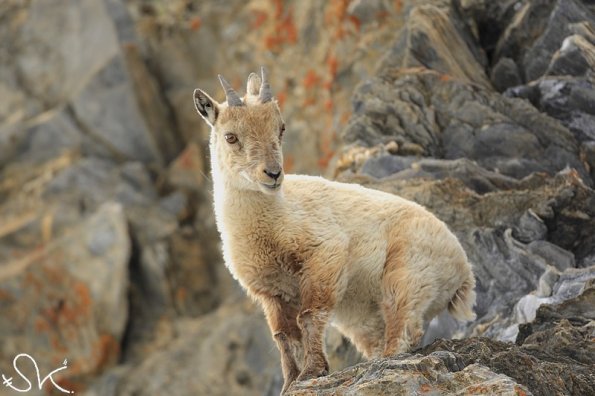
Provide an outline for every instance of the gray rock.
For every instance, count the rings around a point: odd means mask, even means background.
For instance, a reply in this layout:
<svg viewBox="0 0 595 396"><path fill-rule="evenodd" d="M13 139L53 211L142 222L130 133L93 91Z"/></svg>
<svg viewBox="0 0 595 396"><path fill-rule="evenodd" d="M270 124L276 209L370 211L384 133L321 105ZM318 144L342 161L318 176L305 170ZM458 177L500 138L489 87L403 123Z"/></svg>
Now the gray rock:
<svg viewBox="0 0 595 396"><path fill-rule="evenodd" d="M481 64L484 60L477 48L473 48L471 43L467 43L465 32L457 26L457 16L452 12L450 13L438 7L429 5L415 7L408 16L407 24L398 37L395 44L378 66L379 70L386 71L395 68L424 67L435 70L450 77L477 84L487 88L491 86Z"/></svg>
<svg viewBox="0 0 595 396"><path fill-rule="evenodd" d="M527 243L534 241L540 240L545 238L547 234L547 227L543 221L531 210L529 210L523 214L519 220L518 226L512 231L515 238L522 242Z"/></svg>
<svg viewBox="0 0 595 396"><path fill-rule="evenodd" d="M153 138L138 108L123 58L118 56L113 58L99 69L97 73L72 101L73 114L83 132L89 136L95 141L95 145L84 148L89 155L96 155L104 157L111 157L117 160L134 160L162 165L163 161L157 143Z"/></svg>
<svg viewBox="0 0 595 396"><path fill-rule="evenodd" d="M519 347L511 343L505 343L483 338L475 337L463 340L438 341L425 348L422 353L429 354L435 351L448 351L454 353L463 365L482 365L499 374L507 376L528 389L527 393L545 396L555 394L581 395L590 394L595 390L595 377L591 366L558 354L551 354L543 351L543 347L528 343ZM541 338L534 337L541 345L549 344L551 350L561 349L566 345L577 345L579 350L588 347L591 329L585 326L571 326L567 320L556 326L554 331L548 334L544 332L539 334ZM531 370L523 369L530 364ZM551 348L555 344L556 348Z"/></svg>
<svg viewBox="0 0 595 396"><path fill-rule="evenodd" d="M570 25L578 22L587 21L595 26L595 14L580 1L570 0L558 0L548 20L546 28L540 36L533 44L524 55L523 64L527 81L532 81L537 79L545 73L555 52L560 48L565 38L571 35Z"/></svg>
<svg viewBox="0 0 595 396"><path fill-rule="evenodd" d="M70 0L67 13L53 1L45 2L34 1L9 10L15 23L2 32L7 56L0 56L0 61L8 82L4 89L8 107L13 109L12 114L6 114L7 123L2 123L0 129L9 128L15 132L17 141L9 141L9 148L19 142L26 142L26 146L11 147L13 152L0 153L0 164L19 157L39 162L60 154L65 149L74 149L86 155L123 160L137 160L160 166L175 156L181 147L156 82L130 46L121 47L122 40L129 41L134 39L126 9L123 4L113 1L94 0L82 3ZM61 135L58 128L65 128ZM47 151L42 145L47 142Z"/></svg>
<svg viewBox="0 0 595 396"><path fill-rule="evenodd" d="M48 107L55 103L63 103L76 94L93 79L96 73L117 56L119 49L117 38L111 21L102 1L93 1L81 2L74 0L68 0L67 4L57 1L35 1L28 3L25 7L26 18L22 18L22 24L12 31L11 44L15 56L15 65L21 80L21 84L27 96L38 97ZM69 12L65 13L63 7L68 7Z"/></svg>
<svg viewBox="0 0 595 396"><path fill-rule="evenodd" d="M581 146L581 156L584 160L589 168L590 172L591 179L595 181L595 141L584 142Z"/></svg>
<svg viewBox="0 0 595 396"><path fill-rule="evenodd" d="M545 259L548 264L557 268L558 270L563 271L569 268L575 268L575 262L574 255L570 252L559 247L549 242L541 240L535 240L528 245L529 251L533 254L538 255Z"/></svg>
<svg viewBox="0 0 595 396"><path fill-rule="evenodd" d="M512 59L505 57L501 57L492 69L490 73L490 79L495 88L500 92L512 87L522 84L522 80L520 74L517 64Z"/></svg>
<svg viewBox="0 0 595 396"><path fill-rule="evenodd" d="M579 35L573 35L564 39L561 48L554 55L545 74L548 75L556 75L561 76L565 75L576 76L585 76L593 73L595 66L595 46L586 39Z"/></svg>
<svg viewBox="0 0 595 396"><path fill-rule="evenodd" d="M412 179L416 178L440 180L446 178L455 178L462 181L466 187L480 194L503 189L512 189L518 186L518 180L503 175L497 172L488 171L474 162L464 158L453 160L444 160L428 158L424 158L417 161L412 162L409 169L405 169L396 173L391 176L391 180L408 179Z"/></svg>
<svg viewBox="0 0 595 396"><path fill-rule="evenodd" d="M368 23L374 21L377 17L379 13L383 12L387 12L386 5L387 4L380 0L356 0L350 3L347 10L349 14L359 19L363 23Z"/></svg>
<svg viewBox="0 0 595 396"><path fill-rule="evenodd" d="M586 287L595 277L595 268L585 268L587 269L570 270L558 275L557 279L553 284L544 286L540 283L540 289L535 293L529 294L520 299L515 306L513 320L514 326L531 322L535 319L538 308L544 304L557 305L574 298L582 294ZM513 341L517 338L517 331L513 331L506 340Z"/></svg>
<svg viewBox="0 0 595 396"><path fill-rule="evenodd" d="M527 49L532 47L536 41L543 33L547 28L550 16L557 0L535 0L520 3L516 1L511 8L515 11L512 16L504 20L503 27L500 34L494 39L497 40L493 53L494 65L500 59L505 57L514 60L516 64L520 66L523 81L528 81L524 65L524 56ZM558 49L559 45L551 51L553 52Z"/></svg>
<svg viewBox="0 0 595 396"><path fill-rule="evenodd" d="M533 105L551 116L560 120L576 137L580 141L595 140L595 128L593 124L595 117L595 98L592 93L593 84L589 79L581 78L549 77L545 77L533 83L508 90L504 94L511 97L520 97L530 100Z"/></svg>
<svg viewBox="0 0 595 396"><path fill-rule="evenodd" d="M474 36L476 41L485 52L488 57L492 56L496 48L498 41L511 21L518 11L522 4L516 0L502 0L498 2L482 0L463 0L457 1L466 22L474 32Z"/></svg>
<svg viewBox="0 0 595 396"><path fill-rule="evenodd" d="M382 155L384 156L369 158L362 166L360 171L362 174L366 174L376 178L381 178L386 177L410 167L415 160L415 158L389 155Z"/></svg>

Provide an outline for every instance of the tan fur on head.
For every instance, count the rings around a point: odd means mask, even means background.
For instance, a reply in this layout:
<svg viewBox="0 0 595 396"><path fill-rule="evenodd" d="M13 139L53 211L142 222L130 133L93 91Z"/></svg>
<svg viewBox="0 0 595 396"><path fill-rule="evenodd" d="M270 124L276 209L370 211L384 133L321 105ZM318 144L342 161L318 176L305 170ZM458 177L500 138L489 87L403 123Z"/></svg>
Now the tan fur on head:
<svg viewBox="0 0 595 396"><path fill-rule="evenodd" d="M330 371L324 350L324 331L330 320L367 357L390 356L416 346L422 336L424 324L446 308L458 319L473 319L475 281L464 251L447 226L419 205L396 196L356 185L333 182L317 177L283 174L281 144L284 125L277 102L272 98L264 69L259 77L251 73L246 85L247 94L238 102L235 91L224 83L229 103L219 104L199 88L195 91L194 100L197 111L211 127L210 146L216 220L222 239L225 264L247 292L261 304L274 339L280 351L286 391L293 381L324 375Z"/></svg>

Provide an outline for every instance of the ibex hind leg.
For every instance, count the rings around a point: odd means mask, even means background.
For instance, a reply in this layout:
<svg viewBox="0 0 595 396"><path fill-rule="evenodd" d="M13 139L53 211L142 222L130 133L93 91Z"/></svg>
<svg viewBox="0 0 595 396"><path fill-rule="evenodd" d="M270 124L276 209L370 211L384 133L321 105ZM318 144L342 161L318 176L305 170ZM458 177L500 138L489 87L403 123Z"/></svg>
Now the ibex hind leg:
<svg viewBox="0 0 595 396"><path fill-rule="evenodd" d="M383 356L393 356L402 352L406 352L419 345L424 332L424 315L430 302L425 298L424 287L417 284L409 275L404 267L393 262L387 262L385 273L382 282L383 300L382 307L385 323L385 329L384 338L385 342Z"/></svg>
<svg viewBox="0 0 595 396"><path fill-rule="evenodd" d="M352 326L346 327L338 326L340 332L349 339L356 348L366 359L370 359L382 356L384 348L384 319L380 312L377 312L377 314L362 320L361 325L356 327Z"/></svg>

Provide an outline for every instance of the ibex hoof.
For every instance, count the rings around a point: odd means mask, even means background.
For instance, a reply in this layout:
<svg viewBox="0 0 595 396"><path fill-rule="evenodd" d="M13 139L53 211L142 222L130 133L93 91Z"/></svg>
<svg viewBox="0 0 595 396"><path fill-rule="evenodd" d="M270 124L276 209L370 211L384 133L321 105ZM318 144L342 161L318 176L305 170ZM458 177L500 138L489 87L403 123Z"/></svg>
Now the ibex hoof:
<svg viewBox="0 0 595 396"><path fill-rule="evenodd" d="M319 367L305 368L300 374L297 378L297 381L303 381L328 375L329 373L328 367Z"/></svg>

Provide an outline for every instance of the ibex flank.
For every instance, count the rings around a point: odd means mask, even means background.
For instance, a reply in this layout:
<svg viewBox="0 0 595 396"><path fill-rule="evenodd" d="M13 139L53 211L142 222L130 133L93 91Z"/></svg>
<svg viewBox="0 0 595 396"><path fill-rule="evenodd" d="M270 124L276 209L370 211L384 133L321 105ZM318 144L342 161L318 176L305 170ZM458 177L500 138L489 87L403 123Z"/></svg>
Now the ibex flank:
<svg viewBox="0 0 595 396"><path fill-rule="evenodd" d="M199 88L194 91L194 103L199 114L211 127L210 144L215 214L221 238L226 266L251 297L261 304L273 337L279 349L284 380L283 393L293 382L326 375L329 367L324 348L325 327L330 323L349 339L366 358L392 355L409 350L420 342L425 324L444 309L460 320L474 319L475 280L464 250L445 224L418 204L397 196L356 185L335 182L319 177L284 174L281 147L285 126L279 107L272 93L263 68L260 76L252 72L248 78L245 96L241 96L219 75L227 100L220 104Z"/></svg>

